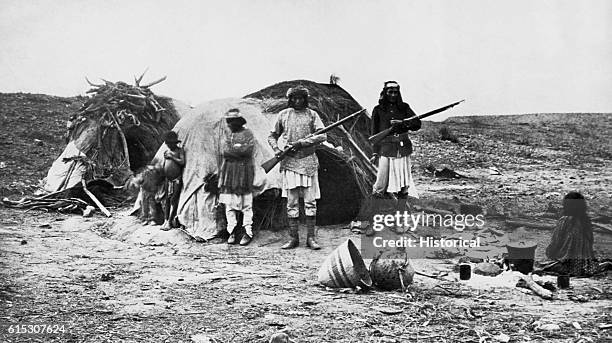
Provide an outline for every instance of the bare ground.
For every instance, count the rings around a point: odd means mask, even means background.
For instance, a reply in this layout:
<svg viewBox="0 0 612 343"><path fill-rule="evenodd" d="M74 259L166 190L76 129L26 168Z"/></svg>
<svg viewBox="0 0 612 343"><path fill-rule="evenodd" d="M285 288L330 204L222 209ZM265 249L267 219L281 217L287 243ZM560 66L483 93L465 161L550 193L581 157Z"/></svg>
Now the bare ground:
<svg viewBox="0 0 612 343"><path fill-rule="evenodd" d="M582 337L601 342L611 337L609 331L600 329L598 325L610 323L611 294L610 277L587 279L572 279L572 289L558 292L554 301L547 301L489 277L476 276L469 282L457 282L455 273L442 281L417 276L407 293L372 291L360 294L348 289L340 290L325 289L317 285L316 274L319 264L332 249L348 237L358 242L360 238L341 228L320 229L320 240L326 244L322 251L314 252L301 248L288 252L279 250L281 234L264 232L248 247L193 243L179 231L160 232L157 227L142 227L129 217L110 219L99 217L89 219L51 214L27 214L10 210L2 210L2 270L0 288L2 315L1 321L11 323L64 323L71 333L60 336L4 336L10 341L102 342L107 341L152 342L189 342L199 334L221 342L265 342L276 331L285 329L297 342L426 342L491 341L502 332L514 341L573 342ZM452 269L450 260L414 260L415 269L429 272ZM551 323L559 325L560 330L548 331L538 328ZM394 316L382 313L399 309L404 310Z"/></svg>

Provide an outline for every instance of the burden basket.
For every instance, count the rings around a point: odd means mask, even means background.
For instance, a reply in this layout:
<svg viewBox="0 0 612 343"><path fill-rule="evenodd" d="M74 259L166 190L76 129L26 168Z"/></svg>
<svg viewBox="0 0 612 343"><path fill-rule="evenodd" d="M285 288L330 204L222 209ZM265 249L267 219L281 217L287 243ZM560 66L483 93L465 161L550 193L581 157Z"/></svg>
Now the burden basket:
<svg viewBox="0 0 612 343"><path fill-rule="evenodd" d="M334 250L325 260L321 266L318 273L318 280L322 285L335 288L353 288L358 286L364 288L368 288L372 286L372 281L368 270L364 262L358 249L353 242L349 239Z"/></svg>

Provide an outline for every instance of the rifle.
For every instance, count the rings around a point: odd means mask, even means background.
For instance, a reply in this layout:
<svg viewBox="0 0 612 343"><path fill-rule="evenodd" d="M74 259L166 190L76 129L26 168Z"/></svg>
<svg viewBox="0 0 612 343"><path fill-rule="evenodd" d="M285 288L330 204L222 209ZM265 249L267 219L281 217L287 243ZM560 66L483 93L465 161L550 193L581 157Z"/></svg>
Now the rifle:
<svg viewBox="0 0 612 343"><path fill-rule="evenodd" d="M423 119L451 108L466 100L461 100L461 101L445 106L423 114L405 119L400 122L393 125L389 128L382 131L368 138L369 142L374 145L380 143L384 138L390 134L393 129L397 126L412 120L419 119Z"/></svg>
<svg viewBox="0 0 612 343"><path fill-rule="evenodd" d="M265 172L267 173L286 157L288 153L299 150L292 145L288 145L285 149L280 152L270 159L266 161L261 165ZM338 121L333 123L328 126L318 130L311 134L306 137L307 138L328 132L328 131L339 126L362 113L366 109L364 108Z"/></svg>

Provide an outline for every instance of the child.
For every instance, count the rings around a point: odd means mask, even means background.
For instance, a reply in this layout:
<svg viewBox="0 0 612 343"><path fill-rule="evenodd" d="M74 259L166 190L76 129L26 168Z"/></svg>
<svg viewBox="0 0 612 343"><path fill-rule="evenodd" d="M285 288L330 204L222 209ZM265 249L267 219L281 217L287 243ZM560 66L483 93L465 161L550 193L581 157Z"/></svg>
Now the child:
<svg viewBox="0 0 612 343"><path fill-rule="evenodd" d="M596 266L594 262L593 239L593 231L591 222L587 214L586 202L583 196L577 192L570 192L564 197L562 215L557 224L552 235L551 241L546 250L546 255L550 258L560 262L555 268L558 272L575 276L585 276L592 275L595 271Z"/></svg>
<svg viewBox="0 0 612 343"><path fill-rule="evenodd" d="M137 174L131 182L130 187L139 187L142 195L141 210L141 220L144 225L150 225L148 224L156 225L155 219L157 215L157 203L155 199L155 196L158 191L159 187L163 185L164 179L163 171L154 165L148 165L141 173Z"/></svg>
<svg viewBox="0 0 612 343"><path fill-rule="evenodd" d="M182 185L181 177L183 168L185 164L185 156L184 149L177 144L181 142L178 138L178 135L173 131L168 131L164 136L165 145L169 148L164 153L164 157L163 168L166 179L165 187L161 195L162 198L165 198L164 215L164 223L160 229L166 231L172 229L173 219L175 218L177 209L180 192Z"/></svg>
<svg viewBox="0 0 612 343"><path fill-rule="evenodd" d="M222 156L223 161L220 170L218 183L220 192L219 202L224 204L227 218L227 230L230 234L227 244L236 244L235 229L237 225L238 212L243 212L243 225L245 232L240 242L242 246L248 245L253 238L252 223L253 212L252 205L252 188L254 176L253 153L255 145L254 135L250 130L244 127L246 121L237 109L230 109L225 116L226 122L230 130L224 141L221 142Z"/></svg>

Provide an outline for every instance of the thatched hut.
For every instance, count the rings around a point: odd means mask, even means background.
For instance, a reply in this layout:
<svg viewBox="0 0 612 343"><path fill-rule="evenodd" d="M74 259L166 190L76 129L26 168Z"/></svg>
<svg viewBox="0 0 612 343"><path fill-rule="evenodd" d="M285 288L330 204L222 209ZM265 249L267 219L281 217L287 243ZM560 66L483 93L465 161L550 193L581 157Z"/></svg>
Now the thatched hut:
<svg viewBox="0 0 612 343"><path fill-rule="evenodd" d="M116 186L123 185L132 174L146 165L156 153L162 142L162 136L165 131L171 130L181 117L190 111L189 107L172 99L155 95L149 88L160 80L143 86L137 78L135 85L119 82L114 83L109 81L99 85L91 84L92 88L88 92L90 96L79 111L72 116L69 122L69 140L67 146L49 170L44 185L45 190L52 192L66 189L79 184L81 180L104 179Z"/></svg>
<svg viewBox="0 0 612 343"><path fill-rule="evenodd" d="M218 172L220 166L219 143L228 132L222 115L230 108L239 108L247 121L247 126L254 132L257 142L255 154L256 171L255 186L255 228L282 228L285 223L285 208L278 191L280 183L278 167L267 174L259 166L274 155L267 143L267 138L277 113L288 105L284 94L290 86L302 84L311 91L310 107L318 112L326 125L361 109L360 105L345 91L337 85L318 84L310 81L299 80L280 83L239 99L225 99L208 102L197 107L194 114L181 119L174 128L183 142L186 158L186 164L183 174L183 187L179 202L178 212L179 220L192 235L208 239L224 228L223 212L216 208L216 195L211 192L205 181ZM321 186L322 196L318 204L318 225L324 225L348 222L357 215L362 200L369 191L374 178L371 168L362 156L371 153L366 140L370 125L368 116L363 115L345 125L346 132L336 129L328 134L328 144L320 146L316 152L320 162L319 181ZM161 157L166 146L162 146L156 156Z"/></svg>

